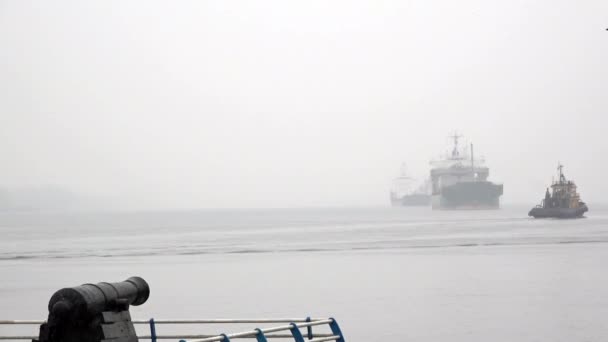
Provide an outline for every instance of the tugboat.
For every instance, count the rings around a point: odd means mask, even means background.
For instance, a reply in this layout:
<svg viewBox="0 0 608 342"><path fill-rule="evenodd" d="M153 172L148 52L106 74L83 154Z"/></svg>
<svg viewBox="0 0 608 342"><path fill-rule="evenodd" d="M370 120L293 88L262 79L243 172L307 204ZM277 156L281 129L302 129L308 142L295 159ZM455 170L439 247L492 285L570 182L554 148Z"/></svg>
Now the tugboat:
<svg viewBox="0 0 608 342"><path fill-rule="evenodd" d="M531 209L528 215L537 218L578 218L582 217L584 213L588 211L587 205L580 200L580 196L577 192L577 187L574 182L566 179L563 173L563 165L558 164L559 180L551 185L552 192L547 188L544 198L539 205Z"/></svg>

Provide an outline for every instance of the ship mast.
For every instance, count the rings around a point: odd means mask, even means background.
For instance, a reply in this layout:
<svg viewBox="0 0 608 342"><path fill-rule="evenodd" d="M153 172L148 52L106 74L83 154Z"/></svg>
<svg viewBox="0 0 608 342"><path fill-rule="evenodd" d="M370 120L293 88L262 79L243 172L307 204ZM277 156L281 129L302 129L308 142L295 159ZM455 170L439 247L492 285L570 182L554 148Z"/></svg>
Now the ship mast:
<svg viewBox="0 0 608 342"><path fill-rule="evenodd" d="M559 180L560 184L563 184L565 181L565 177L563 173L563 166L560 161L559 163L558 161L558 165L557 169L559 172Z"/></svg>
<svg viewBox="0 0 608 342"><path fill-rule="evenodd" d="M453 148L451 157L456 160L459 156L458 147L458 140L463 136L456 134L458 133L454 133L454 135L450 136L454 141L454 146Z"/></svg>

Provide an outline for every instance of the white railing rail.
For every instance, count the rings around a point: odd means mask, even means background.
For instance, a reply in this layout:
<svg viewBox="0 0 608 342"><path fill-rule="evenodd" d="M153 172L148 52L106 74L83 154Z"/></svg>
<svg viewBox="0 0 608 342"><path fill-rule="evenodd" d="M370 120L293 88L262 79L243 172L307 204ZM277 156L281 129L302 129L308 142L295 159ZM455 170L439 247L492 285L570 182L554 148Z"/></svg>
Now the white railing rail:
<svg viewBox="0 0 608 342"><path fill-rule="evenodd" d="M272 318L260 319L240 318L242 319L154 319L155 324L229 324L252 323L297 323L321 320L316 318L280 318L276 319ZM0 324L6 325L7 324L28 324L37 325L45 323L47 320L0 320ZM149 324L150 320L131 320L135 324Z"/></svg>

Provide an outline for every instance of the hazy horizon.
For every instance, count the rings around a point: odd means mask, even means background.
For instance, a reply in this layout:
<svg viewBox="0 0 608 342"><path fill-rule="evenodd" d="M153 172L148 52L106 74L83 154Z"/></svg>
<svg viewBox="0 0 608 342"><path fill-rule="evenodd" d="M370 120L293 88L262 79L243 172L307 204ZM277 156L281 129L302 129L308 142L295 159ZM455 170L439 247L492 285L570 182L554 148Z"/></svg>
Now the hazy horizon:
<svg viewBox="0 0 608 342"><path fill-rule="evenodd" d="M79 198L90 198L95 206L135 210L146 209L324 207L389 205L389 189L403 162L417 179L428 175L429 161L450 148L448 136L456 130L475 145L476 154L485 157L492 181L504 184L503 204L539 203L560 161L567 177L577 182L583 200L592 206L606 202L608 166L605 111L608 105L604 82L608 79L608 2L587 2L411 1L206 2L0 1L0 114L1 190L52 188Z"/></svg>

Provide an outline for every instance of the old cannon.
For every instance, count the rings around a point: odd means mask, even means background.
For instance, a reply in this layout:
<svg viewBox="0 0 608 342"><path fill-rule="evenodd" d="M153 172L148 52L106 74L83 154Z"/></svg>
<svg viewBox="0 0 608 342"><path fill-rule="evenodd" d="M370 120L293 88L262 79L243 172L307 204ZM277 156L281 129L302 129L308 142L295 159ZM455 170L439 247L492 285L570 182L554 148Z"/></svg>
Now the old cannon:
<svg viewBox="0 0 608 342"><path fill-rule="evenodd" d="M146 302L150 294L149 286L142 278L132 277L123 282L90 284L59 290L52 295L48 305L48 320L0 320L0 327L15 327L23 325L40 325L38 337L34 332L30 335L3 335L0 331L0 341L5 340L13 341L28 340L35 342L137 342L142 339L156 342L162 339L184 342L229 342L233 339L246 338L260 342L265 342L288 338L295 342L324 342L328 341L345 342L344 337L336 320L332 318L316 318L304 317L294 318L186 319L160 319L132 320L129 311L129 305L140 305ZM217 328L213 328L212 333L193 333L191 329L186 329L171 335L157 335L157 325L197 326L197 330L204 325L215 326L219 324L248 325L249 330L228 334L217 334ZM142 325L149 326L150 334L137 335L133 324L140 324L140 332L144 332ZM256 327L251 325L276 323L278 325L267 327Z"/></svg>
<svg viewBox="0 0 608 342"><path fill-rule="evenodd" d="M56 292L51 298L48 305L49 314L46 322L41 325L38 339L34 339L33 342L137 342L138 340L129 312L129 305L140 305L146 302L150 293L149 287L145 280L139 277L132 277L122 282L112 283L85 284L80 286L62 289Z"/></svg>

